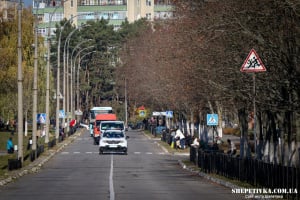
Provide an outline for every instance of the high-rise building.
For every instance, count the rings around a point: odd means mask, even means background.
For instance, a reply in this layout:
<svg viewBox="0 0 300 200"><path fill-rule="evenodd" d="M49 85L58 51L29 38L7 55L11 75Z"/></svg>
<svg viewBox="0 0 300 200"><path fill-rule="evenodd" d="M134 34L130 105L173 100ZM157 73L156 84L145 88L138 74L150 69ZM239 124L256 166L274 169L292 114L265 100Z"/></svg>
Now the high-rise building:
<svg viewBox="0 0 300 200"><path fill-rule="evenodd" d="M50 27L50 34L52 35L55 29L55 24L65 18L70 20L77 26L89 20L94 20L103 18L109 20L109 24L113 25L115 29L118 29L122 23L127 19L131 23L141 18L146 18L150 20L168 18L172 16L170 0L63 0L46 0L36 4L37 1L33 1L33 14L37 16L39 20L39 34L46 37L48 33L48 27Z"/></svg>
<svg viewBox="0 0 300 200"><path fill-rule="evenodd" d="M19 2L15 2L3 0L0 0L0 23L1 21L5 21L9 20L14 19L17 7Z"/></svg>

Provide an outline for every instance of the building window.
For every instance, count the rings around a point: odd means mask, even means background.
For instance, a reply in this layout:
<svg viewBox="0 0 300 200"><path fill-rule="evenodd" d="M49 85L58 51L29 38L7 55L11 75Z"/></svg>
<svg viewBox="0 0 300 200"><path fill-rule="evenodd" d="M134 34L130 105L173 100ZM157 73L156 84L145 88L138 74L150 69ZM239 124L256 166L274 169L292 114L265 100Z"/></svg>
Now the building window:
<svg viewBox="0 0 300 200"><path fill-rule="evenodd" d="M147 6L151 6L151 0L146 0L146 4Z"/></svg>
<svg viewBox="0 0 300 200"><path fill-rule="evenodd" d="M73 0L71 0L71 7L75 6L74 5L74 4Z"/></svg>

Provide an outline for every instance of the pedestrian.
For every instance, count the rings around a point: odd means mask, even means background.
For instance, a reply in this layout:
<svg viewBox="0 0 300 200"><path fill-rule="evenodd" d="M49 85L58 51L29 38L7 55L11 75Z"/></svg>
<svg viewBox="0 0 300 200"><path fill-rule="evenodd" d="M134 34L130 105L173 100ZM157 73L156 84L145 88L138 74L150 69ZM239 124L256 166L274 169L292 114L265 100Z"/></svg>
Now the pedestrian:
<svg viewBox="0 0 300 200"><path fill-rule="evenodd" d="M7 153L9 154L13 154L14 152L14 146L12 141L12 137L10 137L7 141L6 147L7 149Z"/></svg>
<svg viewBox="0 0 300 200"><path fill-rule="evenodd" d="M193 137L193 141L191 145L192 147L199 148L200 143L199 142L199 138L198 138L194 136Z"/></svg>
<svg viewBox="0 0 300 200"><path fill-rule="evenodd" d="M177 128L175 138L175 139L179 140L181 150L182 149L186 148L185 147L185 137L183 133L182 132L178 126Z"/></svg>
<svg viewBox="0 0 300 200"><path fill-rule="evenodd" d="M230 155L235 155L236 153L236 147L234 143L235 142L233 142L229 139L227 139L228 144L230 149L227 151L227 154Z"/></svg>

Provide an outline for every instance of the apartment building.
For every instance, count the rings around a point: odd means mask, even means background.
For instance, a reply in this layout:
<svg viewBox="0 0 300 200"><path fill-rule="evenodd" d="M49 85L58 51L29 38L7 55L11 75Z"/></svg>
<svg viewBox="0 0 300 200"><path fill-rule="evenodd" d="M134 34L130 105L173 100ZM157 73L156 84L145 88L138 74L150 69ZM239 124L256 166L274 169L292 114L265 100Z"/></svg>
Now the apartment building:
<svg viewBox="0 0 300 200"><path fill-rule="evenodd" d="M39 34L45 37L48 35L48 27L50 27L50 34L52 35L55 29L55 24L65 18L68 19L72 19L72 22L77 26L89 20L105 19L109 20L109 24L113 25L117 30L126 19L131 23L141 18L146 18L149 20L161 19L168 18L172 16L170 0L64 0L46 0L39 3L33 2L33 14L38 16L39 22Z"/></svg>
<svg viewBox="0 0 300 200"><path fill-rule="evenodd" d="M19 3L18 2L14 2L5 0L0 0L0 22L2 21L6 21L12 19L14 19L17 7Z"/></svg>

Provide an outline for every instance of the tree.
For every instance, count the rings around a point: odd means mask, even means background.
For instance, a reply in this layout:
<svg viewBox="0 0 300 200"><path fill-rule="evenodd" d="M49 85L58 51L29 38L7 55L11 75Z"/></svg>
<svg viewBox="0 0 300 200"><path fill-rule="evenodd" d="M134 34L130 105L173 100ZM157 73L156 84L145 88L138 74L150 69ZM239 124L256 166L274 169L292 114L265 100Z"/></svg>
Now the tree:
<svg viewBox="0 0 300 200"><path fill-rule="evenodd" d="M171 108L190 116L196 111L202 113L202 118L208 112L218 113L221 118L231 116L239 116L240 124L244 124L242 131L242 150L249 150L248 146L252 132L245 121L253 110L253 82L251 74L240 73L240 68L250 50L254 48L259 54L267 68L267 72L258 74L256 78L256 88L257 126L256 126L260 141L258 151L258 158L278 162L286 163L285 159L278 160L278 154L283 154L284 145L278 149L278 139L286 141L289 147L289 157L297 157L292 145L300 138L299 128L291 128L299 126L299 60L299 12L297 1L256 0L252 1L232 0L224 1L173 0L175 18L165 21L156 21L152 23L143 22L144 26L139 27L139 30L128 36L121 55L122 65L119 72L131 78L128 83L128 94L138 104L150 105L155 109L162 109ZM263 127L267 127L267 132L263 131ZM227 116L223 114L226 109ZM242 156L247 155L242 152ZM277 151L282 148L281 152Z"/></svg>

